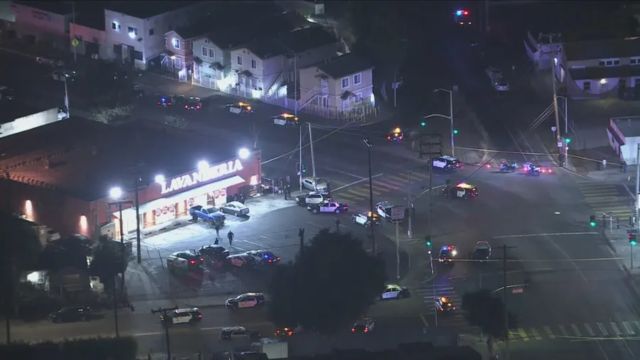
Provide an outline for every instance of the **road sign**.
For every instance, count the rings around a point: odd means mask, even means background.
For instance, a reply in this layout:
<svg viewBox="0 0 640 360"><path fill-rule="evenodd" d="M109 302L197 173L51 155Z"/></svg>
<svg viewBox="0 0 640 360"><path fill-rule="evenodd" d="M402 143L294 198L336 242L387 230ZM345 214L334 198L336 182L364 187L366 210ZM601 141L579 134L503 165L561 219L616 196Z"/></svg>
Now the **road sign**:
<svg viewBox="0 0 640 360"><path fill-rule="evenodd" d="M71 42L71 44L73 47L77 47L79 44L79 40L77 38L73 38Z"/></svg>
<svg viewBox="0 0 640 360"><path fill-rule="evenodd" d="M405 215L405 207L403 206L393 206L391 209L391 219L394 221L399 221L404 219Z"/></svg>
<svg viewBox="0 0 640 360"><path fill-rule="evenodd" d="M562 141L558 141L557 144L558 148L562 148L563 147L563 143Z"/></svg>
<svg viewBox="0 0 640 360"><path fill-rule="evenodd" d="M557 131L557 127L556 126L552 126L551 129L551 131L555 133Z"/></svg>

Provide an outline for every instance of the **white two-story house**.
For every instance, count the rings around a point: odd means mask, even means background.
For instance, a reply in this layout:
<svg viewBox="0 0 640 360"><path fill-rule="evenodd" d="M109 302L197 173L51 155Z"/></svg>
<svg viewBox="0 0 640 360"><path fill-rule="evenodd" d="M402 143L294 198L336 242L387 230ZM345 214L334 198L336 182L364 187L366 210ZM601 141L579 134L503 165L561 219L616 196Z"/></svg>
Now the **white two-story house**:
<svg viewBox="0 0 640 360"><path fill-rule="evenodd" d="M107 59L131 64L138 68L145 69L151 61L155 65L160 66L160 56L165 49L165 34L170 31L182 26L205 15L209 6L206 2L184 1L175 2L171 1L143 2L131 1L127 2L119 1L110 3L105 11L105 55Z"/></svg>
<svg viewBox="0 0 640 360"><path fill-rule="evenodd" d="M640 39L634 38L632 39L619 39L573 42L563 43L561 53L556 62L556 77L568 95L573 98L592 98L612 95L627 98L635 98L640 92Z"/></svg>
<svg viewBox="0 0 640 360"><path fill-rule="evenodd" d="M318 114L325 117L338 118L347 118L354 114L359 114L368 112L375 108L375 100L373 92L373 67L371 63L354 54L350 53L304 68L300 70L300 93L299 110Z"/></svg>

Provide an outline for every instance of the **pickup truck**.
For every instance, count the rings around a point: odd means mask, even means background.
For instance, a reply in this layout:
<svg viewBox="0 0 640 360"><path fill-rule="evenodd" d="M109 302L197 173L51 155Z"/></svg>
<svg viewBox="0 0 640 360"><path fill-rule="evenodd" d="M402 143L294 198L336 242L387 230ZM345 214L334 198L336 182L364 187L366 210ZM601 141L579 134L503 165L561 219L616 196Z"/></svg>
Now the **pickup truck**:
<svg viewBox="0 0 640 360"><path fill-rule="evenodd" d="M197 205L190 208L189 213L195 223L200 219L204 221L212 223L214 225L218 225L223 226L226 218L224 214L214 207L206 208L200 205Z"/></svg>

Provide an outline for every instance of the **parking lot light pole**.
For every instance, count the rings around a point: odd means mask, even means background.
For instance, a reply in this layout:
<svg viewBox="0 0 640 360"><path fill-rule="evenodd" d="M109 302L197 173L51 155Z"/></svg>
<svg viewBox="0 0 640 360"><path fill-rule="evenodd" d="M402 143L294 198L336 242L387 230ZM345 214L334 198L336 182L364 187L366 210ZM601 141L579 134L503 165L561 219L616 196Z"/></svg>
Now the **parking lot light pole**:
<svg viewBox="0 0 640 360"><path fill-rule="evenodd" d="M369 188L369 206L370 204L369 212L370 230L370 234L372 246L372 254L375 254L376 248L374 226L375 228L374 216L373 195L372 172L372 155L371 153L372 149L372 145L368 138L363 138L363 143L366 145L368 154L368 166Z"/></svg>
<svg viewBox="0 0 640 360"><path fill-rule="evenodd" d="M450 121L450 134L451 152L452 156L455 156L454 128L454 124L453 101L453 90L443 89L444 88L439 88L434 90L434 92L447 92L449 95L449 116L442 116L449 119Z"/></svg>

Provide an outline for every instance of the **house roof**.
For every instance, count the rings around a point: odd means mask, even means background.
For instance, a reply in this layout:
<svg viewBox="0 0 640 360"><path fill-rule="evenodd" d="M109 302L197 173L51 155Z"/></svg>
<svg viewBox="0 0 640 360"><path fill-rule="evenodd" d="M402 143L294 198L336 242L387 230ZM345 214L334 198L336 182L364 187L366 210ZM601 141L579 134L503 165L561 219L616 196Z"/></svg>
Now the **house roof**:
<svg viewBox="0 0 640 360"><path fill-rule="evenodd" d="M615 39L592 41L568 42L563 44L563 50L567 60L586 60L593 59L614 58L640 56L640 38L632 39Z"/></svg>
<svg viewBox="0 0 640 360"><path fill-rule="evenodd" d="M328 75L335 79L361 71L373 68L373 65L368 61L352 53L350 53L313 65L315 66Z"/></svg>
<svg viewBox="0 0 640 360"><path fill-rule="evenodd" d="M626 138L631 137L640 137L640 116L630 116L628 117L623 117L613 118L612 120L615 125Z"/></svg>
<svg viewBox="0 0 640 360"><path fill-rule="evenodd" d="M196 4L199 1L155 1L151 2L141 1L110 1L107 7L108 9L138 18L144 19L189 6Z"/></svg>
<svg viewBox="0 0 640 360"><path fill-rule="evenodd" d="M155 172L162 172L168 175L184 173L192 169L195 159L205 158L213 162L224 161L233 156L232 152L221 149L235 149L238 145L222 139L213 148L204 136L139 126L131 124L117 127L109 126L94 121L77 118L72 118L49 124L24 132L0 139L0 152L4 154L0 161L0 171L6 170L10 172L12 180L54 189L80 199L93 200L104 198L107 190L115 184L128 184L138 163L140 172L151 178ZM150 183L153 179L146 178Z"/></svg>
<svg viewBox="0 0 640 360"><path fill-rule="evenodd" d="M640 66L635 66L628 65L624 66L604 67L591 67L574 69L570 69L569 71L573 80L599 80L605 78L630 77L631 76L640 76Z"/></svg>
<svg viewBox="0 0 640 360"><path fill-rule="evenodd" d="M242 47L246 48L261 59L266 59L271 58L275 56L286 54L290 51L280 40L268 37L264 37L250 42Z"/></svg>
<svg viewBox="0 0 640 360"><path fill-rule="evenodd" d="M322 28L317 26L312 26L282 34L282 41L286 47L297 53L325 45L334 44L338 41L334 36L326 31Z"/></svg>
<svg viewBox="0 0 640 360"><path fill-rule="evenodd" d="M71 4L66 2L46 1L13 1L17 4L34 8L44 11L58 14L63 15L72 14L72 8Z"/></svg>

